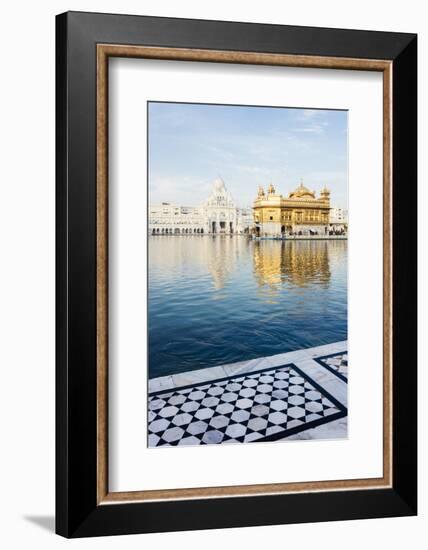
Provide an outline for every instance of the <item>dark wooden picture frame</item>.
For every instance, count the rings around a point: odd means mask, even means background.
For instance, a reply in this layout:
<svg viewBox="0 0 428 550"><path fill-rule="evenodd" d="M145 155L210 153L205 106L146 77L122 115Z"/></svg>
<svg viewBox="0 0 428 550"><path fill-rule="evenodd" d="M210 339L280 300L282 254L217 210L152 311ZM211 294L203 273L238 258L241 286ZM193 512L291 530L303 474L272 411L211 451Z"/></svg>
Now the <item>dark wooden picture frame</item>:
<svg viewBox="0 0 428 550"><path fill-rule="evenodd" d="M68 537L169 531L414 515L417 509L416 292L417 68L417 36L412 34L346 30L70 12L57 16L56 47L56 131L57 286L56 417L56 533ZM383 440L384 474L382 478L196 489L110 493L107 484L108 303L107 284L108 222L107 218L108 184L107 153L108 59L112 56L378 71L383 72L384 100L384 220L384 291Z"/></svg>

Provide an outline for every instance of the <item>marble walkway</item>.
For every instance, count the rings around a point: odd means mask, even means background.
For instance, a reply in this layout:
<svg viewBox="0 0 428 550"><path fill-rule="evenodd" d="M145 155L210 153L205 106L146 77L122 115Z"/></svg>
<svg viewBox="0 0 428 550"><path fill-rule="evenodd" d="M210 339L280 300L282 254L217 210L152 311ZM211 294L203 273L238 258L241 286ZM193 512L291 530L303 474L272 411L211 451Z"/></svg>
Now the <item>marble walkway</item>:
<svg viewBox="0 0 428 550"><path fill-rule="evenodd" d="M348 375L347 352L347 341L342 341L331 344L173 375L149 380L148 443L149 447L231 443L262 442L284 439L335 439L347 437L347 381Z"/></svg>

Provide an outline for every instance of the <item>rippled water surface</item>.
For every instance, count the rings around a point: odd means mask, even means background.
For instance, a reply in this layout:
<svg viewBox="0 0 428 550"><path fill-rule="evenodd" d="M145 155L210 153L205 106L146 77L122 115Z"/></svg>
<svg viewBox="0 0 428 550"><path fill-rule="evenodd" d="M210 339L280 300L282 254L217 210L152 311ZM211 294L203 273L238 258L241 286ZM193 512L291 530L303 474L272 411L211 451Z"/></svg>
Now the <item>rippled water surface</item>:
<svg viewBox="0 0 428 550"><path fill-rule="evenodd" d="M347 241L253 241L244 236L222 237L201 236L177 237L149 237L149 377L154 377L290 351L347 339Z"/></svg>

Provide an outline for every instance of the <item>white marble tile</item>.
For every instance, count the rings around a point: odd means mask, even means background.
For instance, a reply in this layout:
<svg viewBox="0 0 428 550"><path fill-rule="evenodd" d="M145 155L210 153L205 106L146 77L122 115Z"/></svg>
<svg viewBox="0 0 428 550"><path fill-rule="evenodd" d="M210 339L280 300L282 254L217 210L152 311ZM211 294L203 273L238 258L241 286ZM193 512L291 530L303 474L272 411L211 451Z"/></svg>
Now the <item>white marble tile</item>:
<svg viewBox="0 0 428 550"><path fill-rule="evenodd" d="M245 444L246 443L254 441L256 441L262 437L263 436L259 433L257 432L253 432L248 434L247 434L244 439Z"/></svg>
<svg viewBox="0 0 428 550"><path fill-rule="evenodd" d="M287 429L290 429L295 428L302 425L303 423L303 421L297 418L294 419L287 422Z"/></svg>
<svg viewBox="0 0 428 550"><path fill-rule="evenodd" d="M207 444L217 444L221 442L224 436L223 435L220 431L216 430L206 431L202 439L203 442Z"/></svg>
<svg viewBox="0 0 428 550"><path fill-rule="evenodd" d="M236 410L238 411L234 411L231 417L231 419L235 422L244 422L248 420L250 416L250 412L247 410Z"/></svg>
<svg viewBox="0 0 428 550"><path fill-rule="evenodd" d="M348 391L348 386L345 381L344 381L312 359L305 359L307 360L295 362L296 366L302 370L307 375L320 385L324 389L334 397L342 404L346 407L347 405Z"/></svg>
<svg viewBox="0 0 428 550"><path fill-rule="evenodd" d="M192 421L192 417L190 414L186 413L180 413L182 414L178 414L173 418L172 423L177 426L181 426L187 424L188 424Z"/></svg>
<svg viewBox="0 0 428 550"><path fill-rule="evenodd" d="M261 357L256 359L223 365L223 369L225 370L227 376L231 376L243 373L247 373L256 371L264 369L273 366L270 361L270 357Z"/></svg>
<svg viewBox="0 0 428 550"><path fill-rule="evenodd" d="M148 441L148 446L151 447L155 447L158 442L159 442L160 438L160 437L154 434L149 434Z"/></svg>
<svg viewBox="0 0 428 550"><path fill-rule="evenodd" d="M161 432L163 432L169 425L169 421L165 419L159 419L152 422L149 426L149 430L154 433Z"/></svg>
<svg viewBox="0 0 428 550"><path fill-rule="evenodd" d="M269 405L272 410L277 411L284 411L286 408L287 410L288 405L286 400L272 400ZM305 401L303 400L302 400L303 402Z"/></svg>
<svg viewBox="0 0 428 550"><path fill-rule="evenodd" d="M200 383L211 380L228 376L224 369L220 366L214 367L181 373L172 375L172 379L175 387L177 388L183 386Z"/></svg>
<svg viewBox="0 0 428 550"><path fill-rule="evenodd" d="M347 408L348 402L348 390L347 392L348 387L345 383L339 384L338 381L343 382L338 378L336 376L337 380L331 380L324 383L323 388L324 390L332 395L343 405Z"/></svg>
<svg viewBox="0 0 428 550"><path fill-rule="evenodd" d="M160 397L156 397L152 399L151 399L149 403L149 409L152 411L157 411L161 409L166 405L166 401Z"/></svg>
<svg viewBox="0 0 428 550"><path fill-rule="evenodd" d="M316 356L344 351L344 342L335 344L237 363L192 371L151 380L149 387L165 392L150 399L150 431L152 445L163 445L168 446L177 444L191 445L198 443L227 443L230 437L234 443L240 438L250 441L259 437L246 432L254 430L267 436L276 432L285 439L334 439L347 437L347 418L331 422L328 416L337 413L337 409L324 397L322 406L315 401L320 397L318 390L313 388L306 376L318 384L328 393L345 406L347 405L347 384L312 358L312 353ZM299 427L305 431L286 438L279 432ZM303 422L310 422L315 420L326 421L325 425L307 429ZM267 414L277 428L265 431ZM277 367L295 364L302 374L286 368L282 369ZM306 398L312 399L312 403L304 405ZM271 372L276 368L274 377ZM266 372L254 374L261 370ZM185 389L189 384L193 387Z"/></svg>
<svg viewBox="0 0 428 550"><path fill-rule="evenodd" d="M281 354L273 355L268 358L270 363L275 367L288 364L302 359L307 358L306 350L298 350Z"/></svg>
<svg viewBox="0 0 428 550"><path fill-rule="evenodd" d="M230 424L226 430L226 434L231 437L234 438L243 436L246 432L246 428L244 425L240 424Z"/></svg>
<svg viewBox="0 0 428 550"><path fill-rule="evenodd" d="M310 348L302 349L266 357L273 366L279 366L310 358L331 354L347 350L347 341L334 342L335 343L318 346Z"/></svg>
<svg viewBox="0 0 428 550"><path fill-rule="evenodd" d="M295 419L299 419L305 416L305 408L304 408L296 406L288 408L287 412L287 416L292 418ZM287 424L287 428L292 427Z"/></svg>
<svg viewBox="0 0 428 550"><path fill-rule="evenodd" d="M285 425L287 422L287 415L277 411L277 412L270 413L268 418L270 422L276 425Z"/></svg>
<svg viewBox="0 0 428 550"><path fill-rule="evenodd" d="M149 393L211 380L219 378L252 372L304 360L309 358L332 354L347 350L347 340L329 344L263 357L202 369L177 374L169 376L154 378L149 380Z"/></svg>
<svg viewBox="0 0 428 550"><path fill-rule="evenodd" d="M285 438L287 441L298 440L317 440L322 439L326 440L333 439L346 439L348 436L348 429L347 417L346 417L318 426L318 427L306 430Z"/></svg>
<svg viewBox="0 0 428 550"><path fill-rule="evenodd" d="M266 431L266 435L269 436L275 433L281 432L284 429L280 426L270 426Z"/></svg>
<svg viewBox="0 0 428 550"><path fill-rule="evenodd" d="M232 404L228 403L221 403L221 404L217 406L216 411L221 414L227 414L231 413L234 409L234 407Z"/></svg>
<svg viewBox="0 0 428 550"><path fill-rule="evenodd" d="M201 420L206 420L211 418L214 414L214 410L207 408L201 408L195 413L195 417Z"/></svg>
<svg viewBox="0 0 428 550"><path fill-rule="evenodd" d="M166 441L170 443L178 440L181 439L184 433L184 430L178 427L174 427L168 429L163 433L162 438Z"/></svg>
<svg viewBox="0 0 428 550"><path fill-rule="evenodd" d="M267 419L259 417L250 420L247 425L250 429L256 431L260 431L266 428L268 423Z"/></svg>
<svg viewBox="0 0 428 550"><path fill-rule="evenodd" d="M188 426L187 431L193 435L197 435L203 433L207 430L208 426L209 425L205 422L201 421L196 421L198 422L194 422Z"/></svg>
<svg viewBox="0 0 428 550"><path fill-rule="evenodd" d="M164 418L170 418L174 416L178 413L179 409L177 407L173 406L168 406L163 408L162 408L158 415L162 416Z"/></svg>
<svg viewBox="0 0 428 550"><path fill-rule="evenodd" d="M306 356L315 357L327 355L340 352L347 351L347 341L342 341L320 346L315 347L304 350Z"/></svg>
<svg viewBox="0 0 428 550"><path fill-rule="evenodd" d="M199 403L194 401L188 401L182 405L181 409L185 412L192 412L198 409L199 407Z"/></svg>
<svg viewBox="0 0 428 550"><path fill-rule="evenodd" d="M210 421L210 427L215 427L213 428L219 429L223 428L228 425L229 421L229 419L222 415L221 416L217 416Z"/></svg>
<svg viewBox="0 0 428 550"><path fill-rule="evenodd" d="M347 340L329 344L287 352L270 356L262 357L246 361L222 365L228 376L243 373L251 372L264 369L264 368L275 367L314 357L336 353L347 350Z"/></svg>
<svg viewBox="0 0 428 550"><path fill-rule="evenodd" d="M190 446L195 445L199 445L200 443L199 439L193 436L187 436L189 437L182 438L180 441L180 446L186 446L186 445Z"/></svg>
<svg viewBox="0 0 428 550"><path fill-rule="evenodd" d="M149 378L148 389L149 393L165 390L172 389L174 386L172 376L166 376L150 379Z"/></svg>

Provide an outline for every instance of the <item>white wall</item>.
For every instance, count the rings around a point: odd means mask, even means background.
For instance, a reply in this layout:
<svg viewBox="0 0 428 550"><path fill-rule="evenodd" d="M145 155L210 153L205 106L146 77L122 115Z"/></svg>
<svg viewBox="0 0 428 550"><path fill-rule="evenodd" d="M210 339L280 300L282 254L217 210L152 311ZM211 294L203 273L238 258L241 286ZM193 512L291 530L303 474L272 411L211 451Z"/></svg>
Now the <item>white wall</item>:
<svg viewBox="0 0 428 550"><path fill-rule="evenodd" d="M420 472L420 517L412 518L301 525L83 540L70 543L52 534L54 499L54 14L69 10L78 10L290 24L299 25L369 29L420 33L420 87L426 81L427 37L428 24L420 1L395 2L391 0L346 2L342 0L290 2L271 0L252 2L248 0L205 2L199 0L91 1L47 1L36 2L8 2L3 4L0 21L0 39L2 43L0 121L1 150L0 175L0 245L1 249L0 320L0 361L2 377L0 388L0 525L0 544L5 548L58 548L70 544L81 548L138 548L145 544L163 548L198 548L201 544L207 549L225 547L258 548L269 544L292 548L356 549L381 545L389 550L406 547L421 548L424 544L424 530L428 528L426 510L427 485L425 471ZM427 125L420 124L420 158L422 164L423 136ZM420 372L420 396L426 381L425 372ZM425 441L420 440L421 465L425 456ZM420 120L426 123L426 109L420 105ZM427 406L421 402L421 414L426 419ZM420 182L425 181L421 165Z"/></svg>

